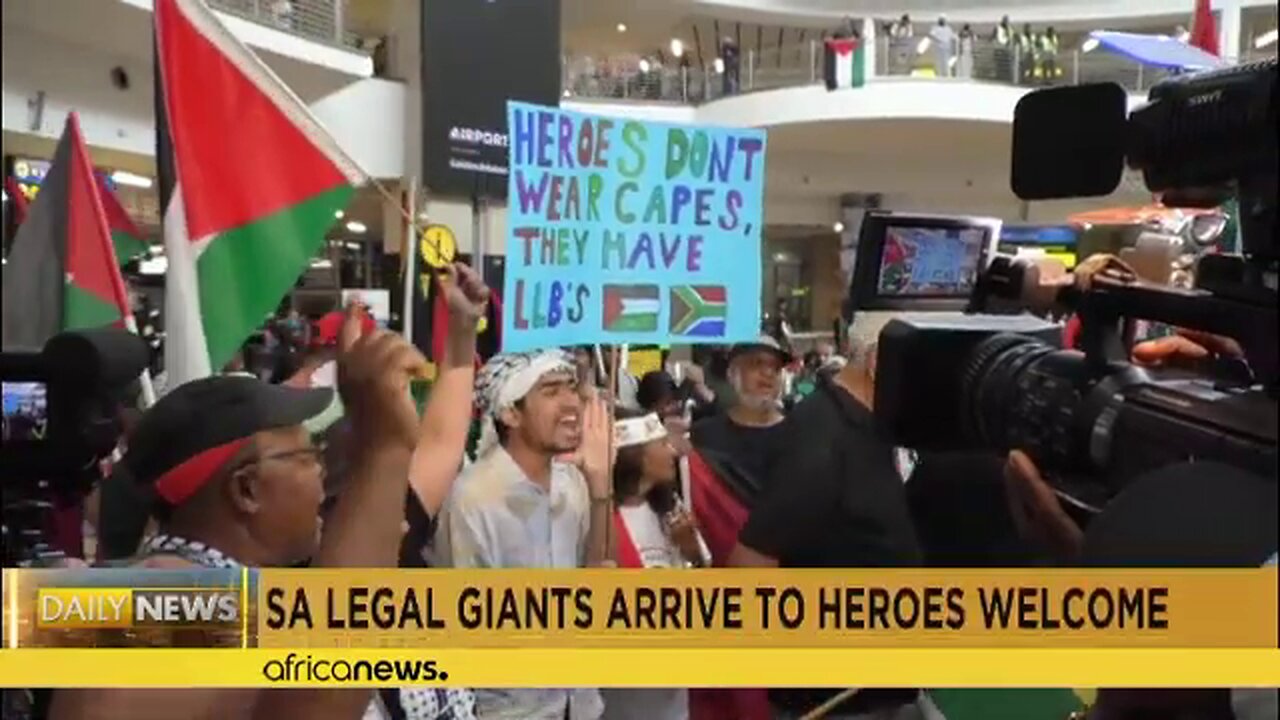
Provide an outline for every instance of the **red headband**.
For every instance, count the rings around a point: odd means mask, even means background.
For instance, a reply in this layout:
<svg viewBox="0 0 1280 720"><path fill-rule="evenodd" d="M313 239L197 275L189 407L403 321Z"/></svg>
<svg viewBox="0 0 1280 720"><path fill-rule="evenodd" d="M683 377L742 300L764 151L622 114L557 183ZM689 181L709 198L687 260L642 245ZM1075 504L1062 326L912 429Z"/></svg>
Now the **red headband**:
<svg viewBox="0 0 1280 720"><path fill-rule="evenodd" d="M203 451L172 468L160 476L155 483L156 493L171 505L179 505L197 492L222 467L228 462L249 442L250 438L244 437Z"/></svg>

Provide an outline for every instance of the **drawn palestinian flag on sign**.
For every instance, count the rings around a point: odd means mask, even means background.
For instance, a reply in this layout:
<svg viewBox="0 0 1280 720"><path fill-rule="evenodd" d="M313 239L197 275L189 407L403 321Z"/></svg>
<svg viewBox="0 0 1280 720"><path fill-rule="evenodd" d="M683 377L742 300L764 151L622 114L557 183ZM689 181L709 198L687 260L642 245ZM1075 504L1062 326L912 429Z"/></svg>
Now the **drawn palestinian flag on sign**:
<svg viewBox="0 0 1280 720"><path fill-rule="evenodd" d="M603 330L614 332L655 332L658 327L658 317L660 309L659 296L659 289L657 285L605 285L603 295Z"/></svg>
<svg viewBox="0 0 1280 720"><path fill-rule="evenodd" d="M670 330L672 334L703 338L724 337L726 330L727 302L725 286L672 286L670 290Z"/></svg>

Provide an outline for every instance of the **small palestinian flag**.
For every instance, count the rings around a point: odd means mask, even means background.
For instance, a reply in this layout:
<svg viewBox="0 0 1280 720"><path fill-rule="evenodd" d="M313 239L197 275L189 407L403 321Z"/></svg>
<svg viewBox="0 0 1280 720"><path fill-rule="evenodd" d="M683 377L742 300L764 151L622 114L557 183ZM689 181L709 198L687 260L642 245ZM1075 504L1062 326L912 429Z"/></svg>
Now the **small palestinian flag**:
<svg viewBox="0 0 1280 720"><path fill-rule="evenodd" d="M865 55L862 40L855 38L839 38L825 40L824 57L824 77L828 90L862 87L865 83Z"/></svg>
<svg viewBox="0 0 1280 720"><path fill-rule="evenodd" d="M70 113L40 194L17 233L3 272L3 347L38 349L51 337L64 330L96 328L126 321L130 314L128 295L116 261L98 186L76 113Z"/></svg>
<svg viewBox="0 0 1280 720"><path fill-rule="evenodd" d="M115 195L100 179L99 184L102 206L108 222L117 261L123 266L138 257L147 253L150 247Z"/></svg>
<svg viewBox="0 0 1280 720"><path fill-rule="evenodd" d="M727 300L725 286L672 286L670 290L671 311L670 320L671 334L702 338L710 338L723 337L726 332Z"/></svg>
<svg viewBox="0 0 1280 720"><path fill-rule="evenodd" d="M603 330L613 332L653 332L657 330L660 307L658 285L605 285L603 289Z"/></svg>
<svg viewBox="0 0 1280 720"><path fill-rule="evenodd" d="M207 375L226 364L263 319L272 313L323 245L325 233L365 177L299 99L229 31L202 0L155 0L157 154L165 246L167 255L165 364L170 387Z"/></svg>

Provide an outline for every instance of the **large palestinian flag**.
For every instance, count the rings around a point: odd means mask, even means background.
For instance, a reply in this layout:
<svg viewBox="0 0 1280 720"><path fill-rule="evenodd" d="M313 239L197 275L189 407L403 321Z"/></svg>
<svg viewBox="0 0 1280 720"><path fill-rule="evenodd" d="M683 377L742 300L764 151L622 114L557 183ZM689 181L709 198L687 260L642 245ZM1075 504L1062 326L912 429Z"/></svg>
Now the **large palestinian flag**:
<svg viewBox="0 0 1280 720"><path fill-rule="evenodd" d="M277 306L323 244L325 234L364 176L295 95L250 51L233 36L201 0L156 0L154 13L157 63L157 150L166 253L168 257L165 310L167 332L165 361L169 388L220 369Z"/></svg>
<svg viewBox="0 0 1280 720"><path fill-rule="evenodd" d="M99 186L82 135L76 113L69 114L49 171L42 184L38 197L17 233L3 272L3 347L40 349L50 337L64 330L94 328L126 321L129 314L128 295L114 255L108 223L102 206Z"/></svg>

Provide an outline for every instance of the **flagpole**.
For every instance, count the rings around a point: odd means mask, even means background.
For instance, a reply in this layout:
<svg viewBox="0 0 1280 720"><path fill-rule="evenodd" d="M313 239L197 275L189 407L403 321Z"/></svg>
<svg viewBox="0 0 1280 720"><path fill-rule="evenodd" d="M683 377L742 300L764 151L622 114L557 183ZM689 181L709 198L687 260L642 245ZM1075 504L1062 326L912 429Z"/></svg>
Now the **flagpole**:
<svg viewBox="0 0 1280 720"><path fill-rule="evenodd" d="M143 402L142 410L144 410L154 405L157 399L152 378L150 372L149 367L144 367L139 378ZM134 315L130 312L125 318L125 328L136 336L140 336Z"/></svg>
<svg viewBox="0 0 1280 720"><path fill-rule="evenodd" d="M411 345L413 342L413 326L414 284L417 275L416 262L418 252L416 226L412 214L417 207L417 177L411 177L406 195L407 202L402 202L401 207L405 212L404 234L401 248L404 264L402 322L401 334Z"/></svg>

